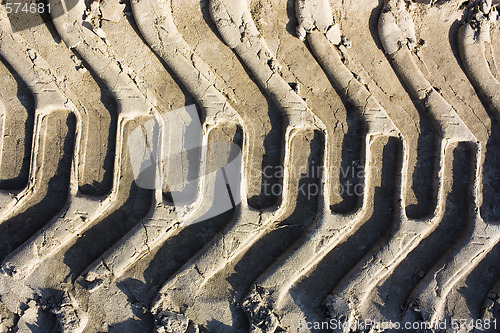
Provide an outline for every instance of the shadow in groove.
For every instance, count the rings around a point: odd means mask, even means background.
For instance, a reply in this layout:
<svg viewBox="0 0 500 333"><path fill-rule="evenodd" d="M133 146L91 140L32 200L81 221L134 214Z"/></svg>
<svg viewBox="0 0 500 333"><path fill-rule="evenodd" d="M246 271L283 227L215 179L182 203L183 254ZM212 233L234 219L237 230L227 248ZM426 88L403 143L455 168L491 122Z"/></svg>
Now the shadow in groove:
<svg viewBox="0 0 500 333"><path fill-rule="evenodd" d="M381 185L375 188L373 200L369 205L373 205L373 213L365 218L368 219L356 233L329 253L323 259L312 272L289 291L295 303L301 310L307 322L320 322L326 320L323 302L341 280L364 256L369 250L386 239L390 228L395 219L400 213L398 207L398 191L397 186L400 181L402 158L402 142L395 138L379 138L373 144L373 154L381 156L376 158L376 166L381 172ZM383 140L387 140L386 144Z"/></svg>
<svg viewBox="0 0 500 333"><path fill-rule="evenodd" d="M55 157L58 159L57 167L53 173L52 177L47 184L39 184L42 188L34 195L32 203L27 204L23 211L0 225L0 235L2 235L2 240L0 244L0 259L3 260L5 256L18 247L38 230L51 220L65 205L68 197L70 175L74 144L74 137L76 126L76 117L72 114L68 114L63 118L56 119L60 122L57 129L51 127L47 129L48 133L46 140L47 146L43 152L45 161L44 164L54 163ZM47 118L54 117L51 113ZM56 137L51 139L51 134Z"/></svg>
<svg viewBox="0 0 500 333"><path fill-rule="evenodd" d="M500 279L500 265L497 264L500 262L500 244L492 249L490 253L486 256L470 274L466 279L463 287L457 290L452 291L452 295L458 293L462 296L458 298L458 302L454 302L454 307L461 309L456 305L460 302L460 306L466 306L464 313L469 313L470 318L481 319L483 314L484 306L490 295L490 291L494 289L495 285ZM449 297L450 303L453 302L454 297Z"/></svg>
<svg viewBox="0 0 500 333"><path fill-rule="evenodd" d="M458 143L453 152L453 172L452 176L453 182L450 192L445 203L445 213L436 230L423 240L404 260L378 289L378 295L385 295L383 300L384 306L375 305L380 313L388 320L399 320L406 305L408 298L413 290L425 275L439 260L461 237L467 230L472 220L473 192L473 182L475 166L474 149L467 143ZM421 319L417 317L413 318L416 322Z"/></svg>
<svg viewBox="0 0 500 333"><path fill-rule="evenodd" d="M366 123L359 112L357 107L346 101L344 101L347 111L347 122L348 130L344 137L342 144L342 159L340 169L340 177L339 188L340 194L343 200L341 202L330 207L333 213L342 214L347 214L352 213L361 207L362 203L362 193L356 190L364 180L363 176L364 172L365 151L364 146L367 133Z"/></svg>
<svg viewBox="0 0 500 333"><path fill-rule="evenodd" d="M496 117L491 117L491 132L486 147L485 160L483 164L483 203L480 210L482 218L487 222L496 222L500 220L500 125Z"/></svg>
<svg viewBox="0 0 500 333"><path fill-rule="evenodd" d="M441 148L440 144L441 138L439 124L428 113L423 103L410 96L413 103L419 114L420 133L417 144L417 159L413 171L413 175L408 184L409 196L414 195L417 202L406 207L406 214L409 219L419 219L428 217L432 214L437 203L437 199L439 166L439 155ZM370 30L373 38L378 47L383 50L378 31L378 24L380 15L384 4L384 0L379 0L379 6L374 9L370 16ZM394 67L393 63L388 55L386 55L387 60L401 84L408 91L404 81Z"/></svg>
<svg viewBox="0 0 500 333"><path fill-rule="evenodd" d="M21 189L27 185L29 175L30 161L34 123L35 98L27 85L12 67L4 58L0 56L0 61L8 70L12 75L18 86L17 96L22 106L24 106L26 113L22 120L24 122L23 145L23 151L17 153L23 154L22 161L22 165L18 175L14 178L10 179L0 179L0 189ZM9 114L8 107L5 117L5 129L13 125L16 120L20 115Z"/></svg>
<svg viewBox="0 0 500 333"><path fill-rule="evenodd" d="M80 180L79 181L79 189L82 194L97 196L104 195L110 192L112 187L116 141L116 137L118 113L118 105L112 93L91 67L75 49L71 49L91 75L94 80L97 84L101 93L101 101L104 106L109 112L109 114L98 115L90 113L88 119L89 132L89 136L84 144L87 144L87 153L84 163L91 164L85 168ZM106 151L104 157L97 160L92 154L97 153L91 149L98 145L106 145ZM102 175L97 175L102 167ZM94 128L98 126L98 131ZM96 131L99 135L95 136ZM104 140L100 139L104 136Z"/></svg>
<svg viewBox="0 0 500 333"><path fill-rule="evenodd" d="M306 168L307 172L302 174L298 184L299 190L295 205L295 209L291 215L287 216L281 221L277 221L273 230L262 237L240 258L232 265L228 265L228 271L234 264L233 273L225 278L231 287L229 294L234 301L229 305L233 314L233 321L232 325L234 332L249 330L247 315L240 308L239 303L258 278L307 230L314 221L318 212L319 194L312 189L317 189L320 184L320 176L316 170L318 165L322 165L324 144L324 135L315 130L314 137L306 144L309 151ZM212 321L207 328L214 332L223 329L217 321ZM217 274L221 277L215 276L211 283L217 284L217 280L221 279L223 274ZM300 169L299 165L292 165L292 172ZM257 221L248 221L252 223Z"/></svg>
<svg viewBox="0 0 500 333"><path fill-rule="evenodd" d="M153 196L152 191L140 188L134 183L132 183L126 200L123 205L83 234L64 254L64 262L71 270L71 279L73 281L93 262L143 219L149 211L152 204Z"/></svg>

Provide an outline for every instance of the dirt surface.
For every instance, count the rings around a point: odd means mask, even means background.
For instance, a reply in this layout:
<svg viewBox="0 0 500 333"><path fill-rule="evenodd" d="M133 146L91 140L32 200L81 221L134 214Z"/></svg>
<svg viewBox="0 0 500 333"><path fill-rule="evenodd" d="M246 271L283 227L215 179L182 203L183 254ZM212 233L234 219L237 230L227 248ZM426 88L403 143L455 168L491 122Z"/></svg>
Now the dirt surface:
<svg viewBox="0 0 500 333"><path fill-rule="evenodd" d="M216 332L500 332L500 135L500 4L498 0L73 0L25 1L3 0L0 11L0 332Z"/></svg>

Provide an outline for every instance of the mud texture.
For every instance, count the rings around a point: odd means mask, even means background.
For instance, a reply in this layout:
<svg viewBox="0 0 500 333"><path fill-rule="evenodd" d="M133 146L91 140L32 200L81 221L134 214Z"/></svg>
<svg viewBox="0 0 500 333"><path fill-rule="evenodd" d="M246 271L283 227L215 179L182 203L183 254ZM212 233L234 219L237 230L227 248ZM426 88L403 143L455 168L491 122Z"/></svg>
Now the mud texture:
<svg viewBox="0 0 500 333"><path fill-rule="evenodd" d="M500 0L50 0L37 2L6 0L0 6L0 332L169 332L173 333L230 332L500 332Z"/></svg>

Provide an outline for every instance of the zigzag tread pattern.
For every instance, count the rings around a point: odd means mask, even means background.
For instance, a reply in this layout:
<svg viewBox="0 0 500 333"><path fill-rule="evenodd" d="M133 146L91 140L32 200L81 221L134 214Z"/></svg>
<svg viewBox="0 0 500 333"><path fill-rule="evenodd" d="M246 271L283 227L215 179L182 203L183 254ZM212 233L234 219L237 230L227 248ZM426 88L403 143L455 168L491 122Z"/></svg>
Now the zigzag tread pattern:
<svg viewBox="0 0 500 333"><path fill-rule="evenodd" d="M374 332L377 327L359 327L360 323L397 323L406 332L500 332L500 143L500 2L496 0L366 1L314 0L93 0L89 1L49 0L35 3L38 12L21 11L14 0L5 0L0 6L0 332L170 332L179 333L202 332Z"/></svg>

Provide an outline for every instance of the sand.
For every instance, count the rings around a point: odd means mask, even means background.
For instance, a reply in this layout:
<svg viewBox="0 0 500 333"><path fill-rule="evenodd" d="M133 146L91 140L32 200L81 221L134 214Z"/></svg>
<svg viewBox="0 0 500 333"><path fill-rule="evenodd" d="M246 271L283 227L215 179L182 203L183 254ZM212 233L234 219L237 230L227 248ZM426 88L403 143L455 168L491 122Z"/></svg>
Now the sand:
<svg viewBox="0 0 500 333"><path fill-rule="evenodd" d="M15 0L0 5L0 244L0 332L174 332L500 332L500 193L499 162L500 82L500 3L496 0L128 0L50 1L17 6Z"/></svg>

